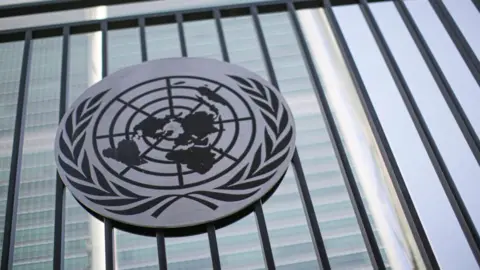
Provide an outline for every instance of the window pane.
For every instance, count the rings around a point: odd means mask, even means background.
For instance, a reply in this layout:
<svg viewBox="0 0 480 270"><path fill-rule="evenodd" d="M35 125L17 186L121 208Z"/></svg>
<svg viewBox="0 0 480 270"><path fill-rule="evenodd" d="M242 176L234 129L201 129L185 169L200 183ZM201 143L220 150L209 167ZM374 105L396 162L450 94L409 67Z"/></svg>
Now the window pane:
<svg viewBox="0 0 480 270"><path fill-rule="evenodd" d="M185 22L184 24L185 38L187 46L187 53L189 57L196 57L211 58L215 59L222 60L222 57L214 20L202 20L200 21Z"/></svg>
<svg viewBox="0 0 480 270"><path fill-rule="evenodd" d="M159 25L151 26L146 27L146 38L148 57L149 60L172 57L180 57L181 53L179 43L179 38L177 25L172 23L172 24Z"/></svg>
<svg viewBox="0 0 480 270"><path fill-rule="evenodd" d="M246 217L236 222L217 231L216 233L222 269L238 269L242 268L249 269L262 269L265 267L258 232L256 225L255 215L252 213Z"/></svg>
<svg viewBox="0 0 480 270"><path fill-rule="evenodd" d="M20 77L23 52L23 42L13 42L9 43L1 43L0 46L0 227L0 243L3 243L3 233L5 218L7 191L8 192L11 158L13 141L14 127L18 94L18 90ZM2 246L0 247L1 252Z"/></svg>
<svg viewBox="0 0 480 270"><path fill-rule="evenodd" d="M125 232L117 229L116 232L116 256L118 269L144 269L141 267L150 266L158 266L156 239L153 237L149 237L141 236Z"/></svg>
<svg viewBox="0 0 480 270"><path fill-rule="evenodd" d="M53 144L59 117L58 112L59 107L61 56L62 47L61 38L50 38L33 40L32 47L31 70L26 108L25 134L22 152L23 157L21 167L22 172L20 182L16 232L20 237L15 239L14 266L27 265L33 269L46 269L45 265L51 267L53 252L53 230L44 228L54 227L54 211L56 172L53 151ZM36 185L24 185L36 182L41 187L42 193L34 189ZM31 228L36 228L36 233L26 233L22 231Z"/></svg>
<svg viewBox="0 0 480 270"><path fill-rule="evenodd" d="M111 74L118 70L132 65L139 64L141 61L140 43L139 30L138 28L126 28L128 29L112 30L108 31L108 73Z"/></svg>
<svg viewBox="0 0 480 270"><path fill-rule="evenodd" d="M191 269L197 269L201 270L212 269L210 250L207 235L202 233L201 235L175 238L166 238L166 250L168 269L176 270Z"/></svg>

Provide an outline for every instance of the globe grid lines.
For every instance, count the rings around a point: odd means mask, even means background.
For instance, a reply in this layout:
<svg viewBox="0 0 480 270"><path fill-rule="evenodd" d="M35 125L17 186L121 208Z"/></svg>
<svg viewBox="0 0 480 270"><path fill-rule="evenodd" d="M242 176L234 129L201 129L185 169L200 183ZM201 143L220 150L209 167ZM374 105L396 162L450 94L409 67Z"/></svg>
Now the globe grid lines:
<svg viewBox="0 0 480 270"><path fill-rule="evenodd" d="M109 135L110 134L104 135L98 135L94 138L98 139L102 139L112 137L123 136L134 135L137 133L133 132L119 132L121 133L116 133ZM238 120L231 119L227 120L223 120L214 122L214 124L220 123L227 123L235 121L239 121L250 120L253 118L249 117L243 117L241 118L236 119Z"/></svg>
<svg viewBox="0 0 480 270"><path fill-rule="evenodd" d="M167 78L166 77L149 80L149 82L164 80L181 79L179 80L191 79L203 81L218 86L209 92L217 92L223 88L232 94L234 98L240 100L242 105L247 109L248 117L238 117L235 110L228 101L226 105L234 116L234 119L218 119L213 122L214 125L221 125L233 122L235 126L234 138L230 147L224 151L215 147L209 147L212 151L216 152L219 159L226 157L232 160L232 164L227 166L221 172L206 179L192 183L188 183L183 186L184 188L200 185L220 177L232 170L237 163L242 161L253 145L254 139L254 134L256 134L256 123L251 106L245 99L234 90L221 83L205 78L190 76L172 76ZM169 106L170 115L175 112L175 106L170 109L170 104L174 104L174 98L181 96L172 94L172 89L178 88L181 89L196 89L196 87L169 85L169 88L165 87L149 90L141 95L133 96L128 103L120 98L113 98L103 109L94 127L94 134L97 134L97 130L100 118L111 105L114 101L118 101L124 105L120 110L125 110L127 107L134 110L137 115L139 113L148 117L154 115L138 108L138 107L131 104L143 96L150 94L157 91L167 90L169 102ZM228 153L234 145L238 138L240 130L240 121L249 121L252 128L251 136L243 150L239 156L235 157ZM111 168L101 156L99 160L107 170L116 175L123 181L145 188L162 189L168 190L178 188L179 186L160 186L139 182L129 179L122 175L120 175ZM121 133L114 133L112 127L109 135L99 135L94 137L97 139L104 139L108 137L113 142L113 137L124 136L128 137L136 133L128 131ZM183 175L186 175L179 162L177 165L177 176L181 187L183 183ZM209 106L201 99L195 99L199 103L190 111L189 115L204 105ZM146 84L141 83L123 91L116 96L121 98L128 92L133 90L137 87ZM155 146L168 138L158 138L154 144ZM133 166L133 168L142 173L148 173L144 169ZM115 123L120 115L116 114L112 123ZM95 144L94 150L99 156L98 149ZM123 170L130 170L128 167ZM154 173L151 175L159 175ZM191 99L191 97L185 96Z"/></svg>
<svg viewBox="0 0 480 270"><path fill-rule="evenodd" d="M141 107L138 109L144 110L142 109L158 102L166 99L165 96L164 98L156 99L149 102L145 104ZM170 110L170 108L161 108L149 114L150 117L154 117L161 112L165 110ZM132 122L136 114L135 114L131 116L127 122L126 130L125 133L128 133ZM192 109L188 107L182 106L174 106L174 108L185 109L186 111L190 111L190 115L192 113ZM188 96L186 96L180 95L176 97L178 97L184 99L186 99L197 100L193 98ZM166 149L161 149L164 151L169 151ZM171 139L165 138L169 141ZM216 144L217 140L213 143ZM121 114L121 111L117 112ZM129 139L129 136L125 138ZM224 125L220 126L223 127L223 126Z"/></svg>
<svg viewBox="0 0 480 270"><path fill-rule="evenodd" d="M192 113L194 112L202 106L202 104L204 104L203 100L199 100L199 104L198 104L192 109ZM220 84L216 89L211 92L216 93L223 87Z"/></svg>
<svg viewBox="0 0 480 270"><path fill-rule="evenodd" d="M176 116L174 114L174 108L172 95L172 91L171 87L170 80L169 78L166 78L167 87L167 91L169 103L170 116L172 117ZM178 161L176 164L177 174L180 187L181 186L183 186L183 174L181 165Z"/></svg>
<svg viewBox="0 0 480 270"><path fill-rule="evenodd" d="M175 115L174 112L176 108L183 108L187 110L191 110L190 108L182 106L173 106L173 98L171 93L171 89L167 88L160 88L156 90L158 91L167 90L168 97L164 97L150 101L146 103L139 108L131 104L135 101L133 99L127 106L136 111L128 120L125 133L129 133L131 123L137 112L141 112L148 117L154 117L163 111L168 110L170 111L170 116ZM177 163L175 162L162 161L151 157L145 156L153 149L161 151L171 151L173 150L160 148L156 147L163 141L170 139L166 137L162 137L158 139L153 143L150 143L146 137L147 136L142 136L143 141L150 147L139 156L153 162L171 164ZM146 113L143 109L149 106L168 99L169 106L157 110L151 113ZM178 178L181 187L183 184L183 174L190 174L195 172L192 170L183 173L181 165L178 161L176 167L177 171L176 175ZM134 169L141 172L152 174L143 169L136 166L127 165L127 167L120 172L120 175L124 175L129 170L133 168ZM177 96L178 97L186 99L197 100L189 96L181 96ZM117 115L120 115L126 107L125 107L117 112ZM221 151L214 147L211 147L211 149L216 150L224 155ZM214 146L218 140L220 135L219 134L213 144ZM118 101L123 101L119 96L115 99ZM143 97L143 94L136 97L140 98ZM188 88L186 87L175 87L178 88ZM221 156L217 158L218 161L221 157ZM200 101L200 108L202 104ZM218 87L219 90L222 87Z"/></svg>
<svg viewBox="0 0 480 270"><path fill-rule="evenodd" d="M138 112L142 112L148 117L153 117L158 114L162 110L167 110L170 108L163 108L153 112L154 113L148 113L143 110L143 108L156 102L161 100L165 100L167 98L163 98L154 100L149 102L145 104L139 108L130 104L129 107L133 109ZM220 135L218 135L216 139L212 145L215 145L222 133L223 123L228 123L238 121L252 120L252 117L243 117L241 118L215 121L214 124L220 124ZM129 132L129 131L133 117L132 115L129 120L126 127L126 132L113 134L112 136L106 135L97 136L96 138L108 138L116 136L121 136L125 135L126 139L130 139L129 135L135 135L135 132ZM154 145L156 150L167 151L172 151L169 149L157 148L158 143L150 143L145 137L143 139L145 143L150 146ZM212 149L221 154L226 156L235 161L237 161L236 158L227 154L215 147L212 147ZM151 161L170 164L175 162L161 161L150 157ZM186 110L191 108L179 106L173 106L176 107L185 108ZM194 98L186 96L178 96L187 98L192 99ZM171 140L171 139L163 137L163 140ZM199 101L200 105L204 103ZM217 160L221 158L220 156Z"/></svg>
<svg viewBox="0 0 480 270"><path fill-rule="evenodd" d="M172 91L171 87L170 80L169 78L166 78L167 90L168 99L169 103L170 116L173 117L174 117L174 108L172 95Z"/></svg>
<svg viewBox="0 0 480 270"><path fill-rule="evenodd" d="M131 104L133 101L129 103L125 102L121 98L117 98L117 100L138 112L142 113L148 117L154 117L159 111L166 110L170 109L170 115L172 115L172 109L170 106L177 107L181 106L173 106L172 98L169 96L169 107L160 109L150 113L145 112L143 109L148 106L160 101L168 99L165 97L153 100L145 104L139 108ZM216 144L222 133L223 123L247 120L251 120L253 117L244 117L242 118L234 117L234 119L224 120L215 121L214 124L220 124L220 133L215 140L212 145L216 145ZM191 114L196 110L206 103L202 100L195 99L189 96L176 96L178 97L195 100L199 104L191 110L190 113ZM237 160L236 158L231 156L220 150L218 148L212 147L212 149L221 154L226 156L235 161ZM135 135L134 134L136 133L128 131L134 116L132 116L128 121L125 134ZM144 138L144 142L150 146L154 145L152 144L158 145L158 143L151 143ZM223 86L219 86L212 92L218 92ZM166 151L171 151L168 149L162 149L156 148L157 150ZM161 161L151 158L151 160L157 162L161 162ZM187 110L191 108L186 107L180 107ZM117 114L119 115L124 108L122 108ZM231 108L229 109L235 114L234 110ZM180 88L192 88L190 87L177 87ZM223 158L220 155L217 160ZM164 137L163 140L170 140ZM159 88L158 90L163 90L163 88ZM174 163L172 162L167 162L163 161L166 163ZM126 138L129 139L128 135L126 135ZM111 142L111 146L115 143ZM142 96L137 96L140 98ZM227 147L228 149L232 147Z"/></svg>
<svg viewBox="0 0 480 270"><path fill-rule="evenodd" d="M142 112L149 117L154 117L158 114L165 110L169 110L171 116L175 108L182 108L191 112L186 116L193 114L193 110L187 107L181 106L174 106L172 102L169 101L169 107L159 109L151 113L146 113L143 109L149 106L167 99L167 97L164 97L152 100L144 104L139 108L131 104L127 106L133 109L137 112ZM220 126L219 132L215 139L210 148L221 155L215 158L215 163L225 156L226 156L235 161L238 159L234 157L215 147L221 136L223 132L223 121L219 120L221 121L216 121ZM147 137L144 136L142 139L149 147L153 147L155 150L167 152L173 151L170 149L160 148L156 142L152 143L149 142ZM200 103L194 108L199 108L202 104L206 103L202 101L189 96L178 95L174 97L193 100ZM168 164L174 164L175 162L160 160L148 156L144 156L145 159L154 162ZM136 113L129 118L125 129L125 133L128 134L130 129L131 124L136 115ZM177 165L177 175L180 179L180 174L190 174L195 172L191 170L187 172L178 172L182 168ZM144 170L133 166L129 166L124 170L122 170L122 175L131 168L135 168L138 171L144 171ZM228 121L236 121L235 119L238 118L234 110L230 106L229 108L234 115L234 119L231 119ZM232 148L234 141L227 147L227 152ZM116 113L119 115L123 112L124 107ZM196 89L191 87L177 87L180 88ZM221 85L215 90L217 91L221 89ZM161 140L171 140L165 137ZM157 90L164 90L164 88L160 88ZM142 94L136 97L142 97ZM126 139L129 139L129 136L126 136ZM112 148L114 143L111 143ZM172 109L170 106L173 106L173 111ZM129 102L131 103L135 101Z"/></svg>

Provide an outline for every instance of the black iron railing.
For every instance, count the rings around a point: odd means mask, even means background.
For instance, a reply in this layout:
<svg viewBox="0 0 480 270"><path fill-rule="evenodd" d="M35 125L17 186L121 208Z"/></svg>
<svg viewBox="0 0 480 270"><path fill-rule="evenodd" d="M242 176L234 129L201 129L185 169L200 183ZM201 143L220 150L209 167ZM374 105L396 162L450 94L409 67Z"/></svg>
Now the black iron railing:
<svg viewBox="0 0 480 270"><path fill-rule="evenodd" d="M371 263L375 269L385 269L385 264L356 181L324 90L310 53L297 16L297 9L323 7L327 18L355 86L395 188L426 265L431 270L439 267L401 173L346 41L329 1L300 0L296 1L276 0L255 3L155 13L43 26L32 28L14 29L0 32L0 43L24 39L24 48L16 115L12 156L10 170L2 253L2 270L12 269L13 255L23 141L29 80L32 38L62 36L63 40L60 89L60 117L64 115L67 105L70 35L100 30L102 34L102 77L108 75L108 30L138 26L140 37L141 60L148 61L145 26L169 23L177 23L182 57L188 55L183 26L184 21L209 18L215 20L223 60L229 62L229 55L220 18L245 15L251 15L270 81L274 84L278 84L258 14L283 11L288 13L312 83L316 92L323 117L338 160L363 238L366 244ZM337 4L358 4L378 45L425 147L477 260L480 264L480 240L476 229L425 122L369 8L367 0L353 1L331 1ZM480 143L477 136L411 16L402 0L394 0L395 5L417 45L474 155L480 164ZM319 265L323 269L331 269L319 225L298 153L295 153L292 163ZM133 1L48 1L44 3L29 4L0 7L0 17L14 16L92 7L96 4L120 4ZM474 53L440 0L430 0L432 6L455 43L470 71L480 86L480 64ZM55 204L54 269L63 269L64 251L65 187L57 175ZM262 202L257 202L252 209L256 216L265 264L268 269L275 269L275 264L262 207ZM110 220L105 219L106 270L114 269L115 255L113 230L115 226ZM208 224L207 229L213 269L220 269L220 259L214 224ZM167 264L164 232L158 231L156 236L160 269L166 269Z"/></svg>

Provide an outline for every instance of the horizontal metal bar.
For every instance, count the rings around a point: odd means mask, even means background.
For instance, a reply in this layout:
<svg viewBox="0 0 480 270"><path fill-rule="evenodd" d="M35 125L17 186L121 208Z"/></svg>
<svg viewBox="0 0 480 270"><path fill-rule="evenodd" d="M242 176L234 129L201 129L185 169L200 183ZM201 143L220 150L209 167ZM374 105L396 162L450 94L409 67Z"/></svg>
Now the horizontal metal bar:
<svg viewBox="0 0 480 270"><path fill-rule="evenodd" d="M39 7L47 5L50 5L57 2L57 3L61 3L63 4L68 3L72 4L74 2L80 2L83 0L32 0L31 1L23 2L19 3L7 4L4 5L0 4L0 11L6 11L16 9L26 9L34 7ZM19 16L22 14L15 14L15 16Z"/></svg>
<svg viewBox="0 0 480 270"><path fill-rule="evenodd" d="M4 5L0 5L0 18L40 14L45 13L67 11L91 8L102 6L111 6L129 4L136 4L140 2L147 3L153 0L51 0L49 1L41 1L26 3ZM347 5L356 3L356 0L337 0L334 5ZM238 4L224 4L223 6L226 8L249 5L253 3L240 3ZM264 0L253 4L268 4L272 2L282 2L284 3L289 0L277 1L272 1ZM191 10L206 11L205 8L192 8ZM371 2L377 2L383 0L374 0ZM164 1L166 0L157 0L157 2Z"/></svg>
<svg viewBox="0 0 480 270"><path fill-rule="evenodd" d="M413 235L419 247L422 258L427 268L437 270L439 267L427 237L424 229L407 188L405 181L401 173L391 148L372 102L369 96L362 78L353 58L352 54L338 22L329 0L324 0L324 6L325 14L333 33L355 87L356 91L371 127L376 141L379 147L383 160L384 160L392 182L406 216L409 225L412 230Z"/></svg>
<svg viewBox="0 0 480 270"><path fill-rule="evenodd" d="M316 0L264 0L253 3L247 3L229 4L213 7L191 8L179 11L179 10L146 13L116 17L105 19L98 19L55 24L33 27L27 27L0 31L0 42L6 40L7 36L26 32L30 30L35 32L47 30L60 29L66 26L75 27L94 25L99 25L102 21L107 21L108 23L132 20L136 20L140 17L144 17L147 19L162 17L174 16L178 13L185 15L194 13L211 12L215 9L223 10L227 10L247 8L254 6L260 7L265 6L265 7L283 4L289 1L292 1L296 3L312 3ZM344 4L354 2L353 0L342 0L338 2Z"/></svg>
<svg viewBox="0 0 480 270"><path fill-rule="evenodd" d="M152 0L51 0L49 1L40 1L6 5L0 5L0 18L19 16L30 15L53 12L66 11L71 10L88 8L102 6L111 6L116 5L143 2L148 2Z"/></svg>
<svg viewBox="0 0 480 270"><path fill-rule="evenodd" d="M28 30L25 35L22 64L17 102L17 106L14 130L11 161L10 167L8 192L5 213L5 224L4 224L2 253L1 270L10 270L13 262L13 253L15 238L17 215L18 198L20 186L20 178L22 159L22 153L24 138L26 112L31 65L31 54L32 32Z"/></svg>
<svg viewBox="0 0 480 270"><path fill-rule="evenodd" d="M423 143L435 170L466 237L469 243L475 258L480 264L480 239L478 233L452 177L429 130L427 125L414 98L388 45L370 9L366 0L360 0L360 7L363 14L378 46L410 115Z"/></svg>

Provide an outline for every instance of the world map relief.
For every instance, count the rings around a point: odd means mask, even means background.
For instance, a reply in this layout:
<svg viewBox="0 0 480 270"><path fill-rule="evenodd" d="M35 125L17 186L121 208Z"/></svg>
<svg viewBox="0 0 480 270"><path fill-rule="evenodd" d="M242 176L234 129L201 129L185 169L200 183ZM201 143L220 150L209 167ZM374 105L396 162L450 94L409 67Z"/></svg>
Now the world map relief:
<svg viewBox="0 0 480 270"><path fill-rule="evenodd" d="M208 136L221 130L215 126L215 122L220 118L218 109L215 103L228 104L225 100L214 92L206 87L199 87L197 90L197 96L198 106L186 114L170 114L162 117L148 116L133 128L134 137L148 139L152 139L158 142L167 139L173 141L174 146L171 149L165 156L167 160L185 165L190 169L200 174L204 174L210 170L215 162L215 154L212 150L211 143ZM140 141L136 141L132 138L125 138L120 141L116 147L111 147L103 150L103 155L129 166L139 166L148 162L142 156L142 154L137 143L145 143Z"/></svg>

